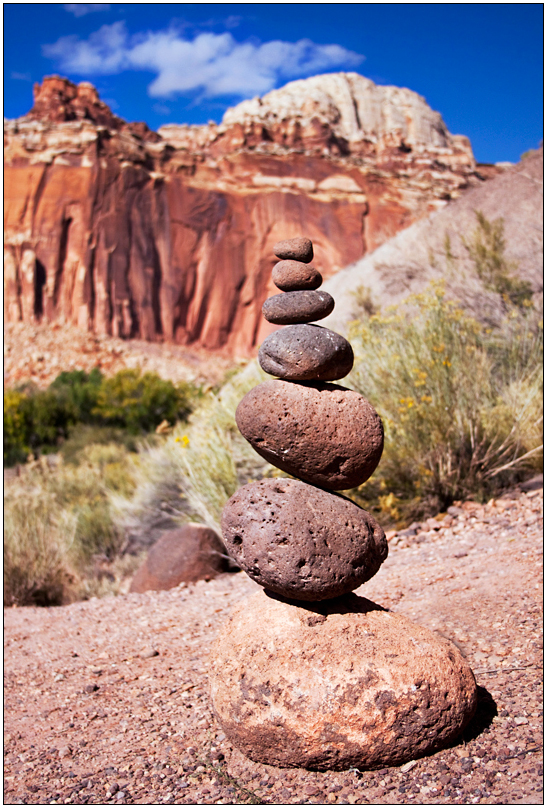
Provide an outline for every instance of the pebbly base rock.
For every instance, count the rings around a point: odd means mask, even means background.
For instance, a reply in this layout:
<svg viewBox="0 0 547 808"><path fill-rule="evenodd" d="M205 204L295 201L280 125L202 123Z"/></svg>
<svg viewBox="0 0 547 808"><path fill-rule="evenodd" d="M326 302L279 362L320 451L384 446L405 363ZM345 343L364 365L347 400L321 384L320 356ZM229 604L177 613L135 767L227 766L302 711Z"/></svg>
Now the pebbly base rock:
<svg viewBox="0 0 547 808"><path fill-rule="evenodd" d="M151 547L145 560L132 579L129 592L141 593L151 590L168 590L183 582L194 582L199 580L213 578L229 569L225 549L217 533L207 526L194 523L189 523L179 528L166 531L156 543Z"/></svg>
<svg viewBox="0 0 547 808"><path fill-rule="evenodd" d="M350 592L375 575L388 554L388 546L383 529L369 513L345 497L310 485L299 480L283 479L268 479L244 485L230 499L224 508L222 518L222 535L229 553L253 580L270 590L285 597L306 601L318 601L336 597Z"/></svg>
<svg viewBox="0 0 547 808"><path fill-rule="evenodd" d="M475 678L466 660L452 643L400 615L386 611L370 601L352 594L309 607L260 592L237 605L213 646L210 669L210 685L215 712L229 740L252 760L280 767L323 770L368 769L397 765L431 753L451 742L461 733L475 712L477 698Z"/></svg>
<svg viewBox="0 0 547 808"><path fill-rule="evenodd" d="M278 379L260 383L246 394L238 405L235 418L240 432L259 454L273 465L292 475L312 484L333 490L349 489L360 485L370 477L378 465L383 449L383 427L380 417L369 402L358 393L339 385L319 382L299 383Z"/></svg>

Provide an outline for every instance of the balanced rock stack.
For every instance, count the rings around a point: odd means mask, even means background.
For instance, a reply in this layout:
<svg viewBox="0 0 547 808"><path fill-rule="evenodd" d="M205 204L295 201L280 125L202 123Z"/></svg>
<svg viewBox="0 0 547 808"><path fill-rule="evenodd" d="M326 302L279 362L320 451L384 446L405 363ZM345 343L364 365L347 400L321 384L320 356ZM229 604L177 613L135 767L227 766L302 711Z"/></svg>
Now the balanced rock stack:
<svg viewBox="0 0 547 808"><path fill-rule="evenodd" d="M380 418L368 401L356 392L330 382L343 378L353 366L352 347L341 335L311 323L328 315L335 304L331 296L318 290L323 278L311 265L313 249L309 239L299 238L277 243L273 251L280 260L271 277L282 293L269 298L262 309L267 321L286 326L270 335L258 350L262 369L278 378L255 386L241 401L235 414L239 430L263 458L298 479L266 479L243 486L230 499L223 510L222 531L226 546L243 570L265 590L238 604L216 642L211 661L211 688L215 712L228 738L250 758L271 765L320 769L372 768L399 764L438 749L458 736L472 716L476 705L476 685L471 669L451 642L351 592L377 573L389 550L383 530L370 514L337 492L360 485L374 472L383 451L383 430Z"/></svg>

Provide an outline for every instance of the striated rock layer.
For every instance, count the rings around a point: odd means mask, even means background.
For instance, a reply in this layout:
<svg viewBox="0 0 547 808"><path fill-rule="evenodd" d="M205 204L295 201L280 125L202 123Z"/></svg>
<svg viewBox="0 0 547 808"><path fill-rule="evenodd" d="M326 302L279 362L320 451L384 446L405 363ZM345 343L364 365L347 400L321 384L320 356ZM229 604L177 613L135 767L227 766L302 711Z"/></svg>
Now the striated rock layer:
<svg viewBox="0 0 547 808"><path fill-rule="evenodd" d="M327 770L355 767L366 769L397 765L430 753L450 743L462 731L475 712L477 700L476 683L468 663L452 643L405 618L353 594L314 605L304 606L260 592L236 606L227 625L222 629L213 649L210 667L211 690L215 712L229 740L251 759L273 766Z"/></svg>
<svg viewBox="0 0 547 808"><path fill-rule="evenodd" d="M112 113L87 81L77 86L55 75L35 87L35 105L28 115L5 124L5 320L67 323L101 334L191 344L245 355L274 328L261 323L261 305L274 288L271 278L273 244L282 237L305 233L315 244L315 265L326 278L357 259L479 180L468 139L450 135L441 118L421 97L407 89L380 87L356 74L339 73L295 82L262 98L242 103L227 112L221 125L163 127L155 134L143 123L126 123Z"/></svg>

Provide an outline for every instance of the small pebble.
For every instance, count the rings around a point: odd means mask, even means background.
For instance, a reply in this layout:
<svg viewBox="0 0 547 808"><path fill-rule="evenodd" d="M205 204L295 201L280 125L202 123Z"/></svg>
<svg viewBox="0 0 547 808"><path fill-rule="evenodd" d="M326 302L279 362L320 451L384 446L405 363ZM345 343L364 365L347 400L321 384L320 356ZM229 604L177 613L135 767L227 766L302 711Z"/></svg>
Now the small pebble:
<svg viewBox="0 0 547 808"><path fill-rule="evenodd" d="M321 286L323 279L320 273L312 266L299 261L285 260L277 263L272 270L272 279L275 285L284 292L303 290L314 290Z"/></svg>
<svg viewBox="0 0 547 808"><path fill-rule="evenodd" d="M273 251L276 256L283 260L294 260L309 263L313 258L313 246L310 239L304 237L300 237L277 242L273 247Z"/></svg>

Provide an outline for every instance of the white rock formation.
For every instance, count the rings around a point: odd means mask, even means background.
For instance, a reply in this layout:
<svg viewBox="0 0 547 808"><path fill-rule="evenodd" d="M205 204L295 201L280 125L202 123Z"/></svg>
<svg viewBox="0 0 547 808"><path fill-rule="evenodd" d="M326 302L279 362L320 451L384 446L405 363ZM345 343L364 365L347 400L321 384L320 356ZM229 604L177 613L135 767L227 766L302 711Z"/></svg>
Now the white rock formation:
<svg viewBox="0 0 547 808"><path fill-rule="evenodd" d="M290 82L281 89L274 90L262 97L244 101L226 111L222 124L246 123L252 120L271 125L287 119L298 120L305 126L314 118L330 125L336 135L344 138L351 144L366 140L373 142L388 141L393 137L402 140L414 149L449 149L457 143L460 148L467 139L451 135L438 112L433 111L422 97L411 90L390 86L379 86L369 79L355 73L333 73Z"/></svg>

